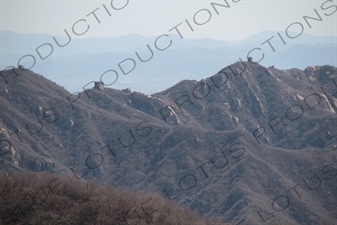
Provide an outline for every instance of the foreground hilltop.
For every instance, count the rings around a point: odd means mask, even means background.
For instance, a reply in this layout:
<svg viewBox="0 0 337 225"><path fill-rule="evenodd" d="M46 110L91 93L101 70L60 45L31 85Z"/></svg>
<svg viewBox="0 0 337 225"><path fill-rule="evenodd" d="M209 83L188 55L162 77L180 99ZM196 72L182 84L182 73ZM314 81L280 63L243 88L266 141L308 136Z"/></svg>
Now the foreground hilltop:
<svg viewBox="0 0 337 225"><path fill-rule="evenodd" d="M212 222L201 218L186 208L176 206L169 201L159 196L148 193L135 193L129 190L121 189L109 186L103 186L91 181L76 181L70 178L62 178L45 172L36 174L32 172L25 172L21 174L13 176L5 173L0 173L0 178L1 182L0 187L1 198L0 205L0 224L30 224L47 225L51 224L106 225L116 224L117 225L133 224L174 225L226 225L223 223Z"/></svg>
<svg viewBox="0 0 337 225"><path fill-rule="evenodd" d="M124 90L117 90L106 87L104 91L93 89L73 95L58 85L30 71L15 70L16 74L7 75L13 71L3 71L8 83L0 80L0 111L1 141L0 168L11 173L26 169L49 172L71 176L75 179L94 179L100 183L122 187L128 187L136 191L145 190L157 193L178 204L196 210L200 215L223 218L228 222L236 224L260 224L267 221L271 224L322 224L337 220L335 213L337 190L337 116L337 68L330 66L310 66L303 71L298 69L280 70L246 62L238 62L224 68L214 75L201 81L183 81L162 92L150 95Z"/></svg>

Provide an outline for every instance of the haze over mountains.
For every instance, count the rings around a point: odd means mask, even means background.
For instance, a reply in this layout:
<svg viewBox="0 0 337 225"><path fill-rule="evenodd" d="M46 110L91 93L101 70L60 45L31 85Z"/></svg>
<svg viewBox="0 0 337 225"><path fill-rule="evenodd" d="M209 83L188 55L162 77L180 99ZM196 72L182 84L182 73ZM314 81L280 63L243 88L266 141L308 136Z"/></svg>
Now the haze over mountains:
<svg viewBox="0 0 337 225"><path fill-rule="evenodd" d="M19 59L24 55L31 54L35 56L37 60L32 70L63 86L70 92L82 91L83 86L93 80L98 81L103 73L108 70L114 70L119 73L118 81L110 87L121 89L129 87L133 90L151 94L161 91L185 79L200 79L216 74L214 68L219 68L237 61L241 58L246 61L247 53L254 48L261 48L262 52L255 52L254 58L259 59L264 52L265 57L260 63L267 67L273 65L277 68L282 69L298 68L303 70L309 65L328 65L337 66L337 42L336 37L321 37L304 34L294 39L287 39L285 46L278 37L276 31L265 31L251 36L244 40L230 42L207 39L196 40L188 39L182 39L178 36L170 34L166 41L163 37L158 44L166 47L168 40L172 40L172 44L167 50L159 51L153 46L157 37L148 38L138 35L131 35L112 38L102 38L72 39L69 44L61 48L56 45L51 34L21 34L8 31L1 31L1 38L3 45L1 51L1 63L0 68L4 69L8 66L16 66ZM127 71L133 70L125 76L118 65L124 60L130 58L136 60L133 64L130 59L121 66ZM50 43L53 47L45 45L38 49L43 57L48 56L43 60L39 59L35 49L46 43ZM32 63L31 58L27 57L21 63L28 69ZM68 38L56 36L58 42L64 44L68 42ZM150 59L142 63L137 57L135 51L144 59ZM274 50L266 42L269 38ZM153 58L147 46L151 47L153 54ZM115 79L111 78L105 82L110 83Z"/></svg>
<svg viewBox="0 0 337 225"><path fill-rule="evenodd" d="M303 70L297 69L281 70L243 61L227 66L223 64L219 73L201 80L184 80L163 91L150 95L125 89L121 90L106 88L102 91L94 89L74 95L55 83L31 71L11 70L2 72L8 83L1 78L0 85L0 111L1 141L0 169L13 173L25 169L37 171L48 171L58 174L66 174L74 178L94 179L101 183L121 187L129 187L135 190L146 190L158 193L180 205L186 206L207 217L219 217L232 224L332 224L336 223L337 192L337 68L329 65L308 66Z"/></svg>

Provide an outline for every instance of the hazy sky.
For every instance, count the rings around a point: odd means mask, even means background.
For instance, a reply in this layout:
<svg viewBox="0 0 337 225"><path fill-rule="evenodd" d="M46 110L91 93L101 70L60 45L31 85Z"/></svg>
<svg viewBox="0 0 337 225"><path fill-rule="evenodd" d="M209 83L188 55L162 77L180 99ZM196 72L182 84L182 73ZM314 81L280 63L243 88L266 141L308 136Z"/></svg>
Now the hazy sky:
<svg viewBox="0 0 337 225"><path fill-rule="evenodd" d="M111 37L135 33L149 37L169 33L176 33L175 29L169 32L169 30L182 23L178 28L185 38L209 38L223 40L230 40L243 39L264 30L283 31L292 23L299 22L304 25L304 32L321 36L337 36L337 12L333 14L336 9L331 5L337 5L337 0L324 1L304 0L291 1L283 0L254 1L248 0L242 0L235 3L231 0L227 1L231 8L216 6L219 16L212 7L211 2L225 5L225 0L200 1L192 0L167 0L163 1L155 0L136 0L90 1L76 0L66 1L60 0L56 1L48 0L39 1L21 0L1 0L1 30L9 30L21 33L48 33L54 35L65 35L64 29L67 29L73 38L104 37ZM308 27L302 16L317 17L314 8L322 17L323 21L311 21L312 28ZM89 25L89 29L85 34L76 36L72 32L72 26L76 21L80 21L74 26L75 32L80 33L85 31ZM297 32L299 27L294 25L289 30ZM194 30L192 33L185 20L189 21ZM200 24L209 21L202 25L196 25L193 19ZM320 7L326 2L324 6L325 10ZM328 17L324 14L332 14ZM109 16L107 9L112 16Z"/></svg>

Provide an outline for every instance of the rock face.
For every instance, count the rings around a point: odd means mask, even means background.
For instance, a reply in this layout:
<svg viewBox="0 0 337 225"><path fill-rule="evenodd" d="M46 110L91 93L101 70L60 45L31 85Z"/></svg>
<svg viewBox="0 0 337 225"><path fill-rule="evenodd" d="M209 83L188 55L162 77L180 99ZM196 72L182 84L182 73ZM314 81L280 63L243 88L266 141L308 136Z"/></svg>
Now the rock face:
<svg viewBox="0 0 337 225"><path fill-rule="evenodd" d="M337 68L329 66L310 66L303 71L298 69L282 70L264 67L252 62L238 62L222 69L217 74L200 81L183 81L164 91L150 96L142 93L106 88L102 91L95 89L73 95L54 83L28 70L3 71L0 80L0 168L10 173L23 169L38 171L46 170L58 174L66 174L77 179L95 179L101 183L156 192L181 205L187 206L206 216L220 217L228 222L236 224L284 224L326 224L337 219L335 212L337 205L337 139ZM7 83L1 79L5 75Z"/></svg>
<svg viewBox="0 0 337 225"><path fill-rule="evenodd" d="M5 129L0 126L0 141L1 139L0 145L1 143L0 148L0 152L1 156L5 156L4 155L10 154L11 150L12 150L12 146L9 140L9 136L6 130L7 129Z"/></svg>

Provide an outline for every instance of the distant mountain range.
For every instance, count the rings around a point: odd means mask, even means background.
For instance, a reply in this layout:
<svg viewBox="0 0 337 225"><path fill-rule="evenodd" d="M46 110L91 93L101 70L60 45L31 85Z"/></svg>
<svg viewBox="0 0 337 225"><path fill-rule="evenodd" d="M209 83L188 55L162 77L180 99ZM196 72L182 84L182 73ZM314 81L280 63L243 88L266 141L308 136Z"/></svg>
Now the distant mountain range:
<svg viewBox="0 0 337 225"><path fill-rule="evenodd" d="M184 80L163 91L150 95L125 89L121 90L106 88L102 91L90 89L74 95L55 83L30 70L24 71L20 69L2 71L7 83L0 76L0 170L12 173L26 169L64 174L76 179L93 179L103 184L130 188L137 191L146 190L159 194L179 205L189 207L205 217L218 217L229 223L242 225L269 224L334 224L337 220L337 68L329 65L308 66L303 70L297 69L281 70L245 61L231 64L202 80ZM163 65L160 72L158 78L166 73ZM161 55L169 55L169 49Z"/></svg>
<svg viewBox="0 0 337 225"><path fill-rule="evenodd" d="M0 68L4 69L8 66L16 66L19 59L29 53L36 58L36 63L32 69L66 88L70 92L82 91L83 86L92 81L98 81L103 73L108 70L115 70L118 74L118 80L111 87L119 89L128 88L150 94L163 90L185 79L200 79L208 77L216 73L215 68L220 68L224 65L237 61L241 58L247 61L247 53L254 48L261 48L261 51L254 51L253 58L260 59L263 52L264 57L260 64L267 67L273 65L277 68L282 69L298 68L303 69L308 65L328 65L337 66L337 37L322 37L303 34L297 38L288 40L285 46L278 37L276 31L265 31L242 40L230 42L207 39L182 39L178 36L171 34L167 37L162 37L157 45L167 47L170 39L172 43L168 49L160 51L153 45L158 37L149 38L139 35L132 35L110 38L102 38L72 39L67 46L61 48L56 45L51 34L20 34L8 31L1 31L0 36L2 43ZM31 57L25 57L20 63L29 68L33 63ZM127 71L133 70L125 76L118 65L125 60L132 58L135 62L129 60L121 65ZM56 40L60 43L67 44L68 38L56 36ZM150 59L146 62L141 62L137 57L136 52L144 59ZM45 59L41 61L36 51L36 47ZM270 41L275 51L265 42L274 36ZM147 45L152 49L153 53L152 57ZM105 83L110 83L115 79L112 78ZM48 44L52 44L53 50Z"/></svg>

